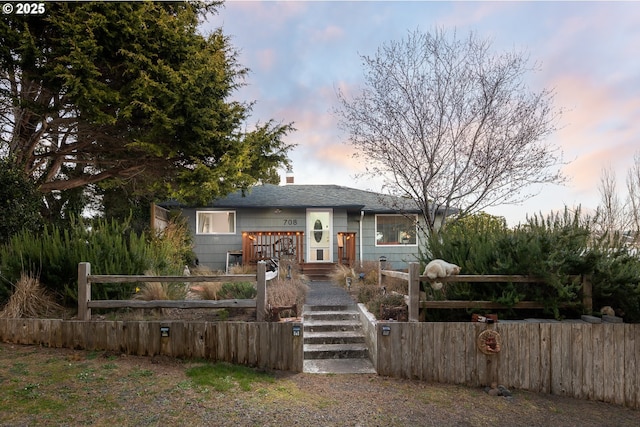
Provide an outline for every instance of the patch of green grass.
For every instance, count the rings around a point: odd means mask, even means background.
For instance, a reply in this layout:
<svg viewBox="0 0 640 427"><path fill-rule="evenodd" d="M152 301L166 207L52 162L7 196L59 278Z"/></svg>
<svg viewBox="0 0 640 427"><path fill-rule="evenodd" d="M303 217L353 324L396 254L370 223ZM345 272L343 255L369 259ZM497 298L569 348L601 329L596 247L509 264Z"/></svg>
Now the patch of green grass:
<svg viewBox="0 0 640 427"><path fill-rule="evenodd" d="M22 387L14 390L14 394L21 400L33 400L38 398L39 394L38 390L41 384L35 383L30 383Z"/></svg>
<svg viewBox="0 0 640 427"><path fill-rule="evenodd" d="M101 353L96 351L91 351L87 353L86 354L86 359L89 360L93 360L99 357Z"/></svg>
<svg viewBox="0 0 640 427"><path fill-rule="evenodd" d="M190 381L181 381L176 385L176 389L181 391L190 389L192 386L192 382Z"/></svg>
<svg viewBox="0 0 640 427"><path fill-rule="evenodd" d="M243 391L247 391L251 390L251 385L256 382L265 383L271 383L275 382L275 378L270 374L248 367L226 363L216 363L197 366L187 369L186 374L192 380L194 384L201 386L210 386L217 391L222 392L230 390L237 386Z"/></svg>
<svg viewBox="0 0 640 427"><path fill-rule="evenodd" d="M25 363L19 362L15 362L9 370L9 372L15 375L27 375L28 373L27 366Z"/></svg>
<svg viewBox="0 0 640 427"><path fill-rule="evenodd" d="M137 368L130 373L129 372L128 377L133 378L139 378L150 377L154 375L153 371L146 369L141 369Z"/></svg>

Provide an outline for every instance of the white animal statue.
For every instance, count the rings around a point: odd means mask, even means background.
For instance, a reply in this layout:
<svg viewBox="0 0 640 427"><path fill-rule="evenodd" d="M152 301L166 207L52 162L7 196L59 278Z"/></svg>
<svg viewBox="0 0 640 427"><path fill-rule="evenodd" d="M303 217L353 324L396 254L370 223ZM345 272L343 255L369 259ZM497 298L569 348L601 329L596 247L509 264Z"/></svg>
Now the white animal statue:
<svg viewBox="0 0 640 427"><path fill-rule="evenodd" d="M461 270L459 266L448 262L441 259L434 259L428 263L424 271L423 275L427 277L432 280L437 278L446 277L459 274ZM443 285L441 282L432 282L431 285L434 290L440 290Z"/></svg>

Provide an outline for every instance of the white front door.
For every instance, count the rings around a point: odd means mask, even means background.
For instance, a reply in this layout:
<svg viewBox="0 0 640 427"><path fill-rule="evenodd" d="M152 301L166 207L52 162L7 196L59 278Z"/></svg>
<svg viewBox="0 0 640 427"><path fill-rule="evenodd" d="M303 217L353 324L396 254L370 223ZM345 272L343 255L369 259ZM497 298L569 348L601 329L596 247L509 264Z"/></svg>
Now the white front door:
<svg viewBox="0 0 640 427"><path fill-rule="evenodd" d="M308 250L307 257L308 262L333 262L333 256L332 249L333 245L332 238L332 209L307 209L307 246Z"/></svg>

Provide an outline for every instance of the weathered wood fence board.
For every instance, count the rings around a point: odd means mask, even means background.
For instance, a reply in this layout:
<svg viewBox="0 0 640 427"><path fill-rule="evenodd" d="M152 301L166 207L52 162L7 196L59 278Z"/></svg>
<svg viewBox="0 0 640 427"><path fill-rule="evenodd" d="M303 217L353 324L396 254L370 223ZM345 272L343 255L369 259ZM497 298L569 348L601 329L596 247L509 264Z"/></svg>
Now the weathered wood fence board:
<svg viewBox="0 0 640 427"><path fill-rule="evenodd" d="M18 344L112 352L144 356L162 355L179 358L206 359L273 369L301 372L303 366L302 335L293 337L293 326L300 323L255 322L117 321L90 321L47 319L0 319L0 341ZM163 335L163 328L168 328L168 337Z"/></svg>
<svg viewBox="0 0 640 427"><path fill-rule="evenodd" d="M639 355L640 325L633 324L547 323L503 322L491 325L480 323L378 322L376 349L378 355L377 374L480 387L496 382L510 388L595 400L636 408L640 408L640 376L637 359ZM477 337L484 329L493 329L499 333L502 341L501 351L496 354L486 355L477 349ZM389 336L382 336L382 326L389 326Z"/></svg>

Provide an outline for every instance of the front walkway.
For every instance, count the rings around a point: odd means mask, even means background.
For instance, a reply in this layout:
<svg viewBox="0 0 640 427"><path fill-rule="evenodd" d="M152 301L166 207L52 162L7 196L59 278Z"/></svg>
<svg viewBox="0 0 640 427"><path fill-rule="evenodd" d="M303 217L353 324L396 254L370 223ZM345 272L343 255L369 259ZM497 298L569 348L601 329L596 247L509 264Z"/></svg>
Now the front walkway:
<svg viewBox="0 0 640 427"><path fill-rule="evenodd" d="M346 290L329 281L311 281L305 301L305 309L303 313L303 324L305 317L313 317L312 306L319 306L326 310L332 310L331 306L337 308L347 314L347 318L358 317L357 311L350 307L354 307L356 303ZM305 359L303 372L312 373L355 374L375 374L376 372L369 358L347 357L335 355L325 359ZM340 312L331 311L326 313L316 312L316 315L340 318ZM341 331L333 334L349 334L344 326ZM325 332L328 336L332 336L332 332ZM361 333L359 325L356 334ZM329 342L336 342L329 338ZM316 334L323 335L322 331ZM327 324L332 322L328 319ZM363 343L365 338L361 338ZM311 319L310 323L315 322Z"/></svg>
<svg viewBox="0 0 640 427"><path fill-rule="evenodd" d="M329 281L311 281L309 284L310 289L306 296L305 305L322 306L352 305L356 303L346 290L336 285Z"/></svg>

